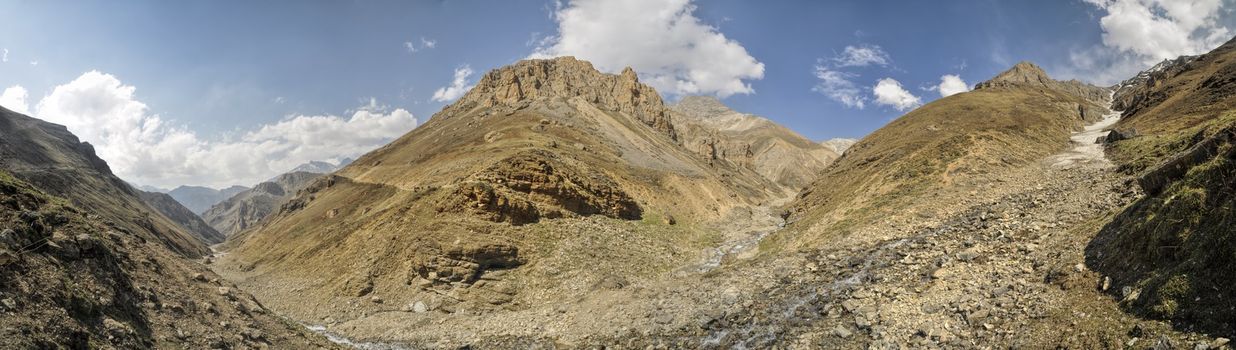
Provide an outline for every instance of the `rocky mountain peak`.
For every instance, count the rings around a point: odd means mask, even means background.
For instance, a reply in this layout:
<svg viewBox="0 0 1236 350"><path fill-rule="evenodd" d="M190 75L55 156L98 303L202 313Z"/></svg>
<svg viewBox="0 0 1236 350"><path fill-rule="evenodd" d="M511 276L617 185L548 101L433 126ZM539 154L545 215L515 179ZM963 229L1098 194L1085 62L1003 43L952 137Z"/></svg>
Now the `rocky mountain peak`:
<svg viewBox="0 0 1236 350"><path fill-rule="evenodd" d="M581 98L601 109L627 113L637 118L643 123L676 139L676 134L671 123L668 110L658 92L651 87L639 82L636 72L628 66L618 75L599 72L591 63L568 56L549 59L534 59L526 60L488 72L473 89L448 109L468 110L478 108L507 106L518 109L536 101L553 98Z"/></svg>
<svg viewBox="0 0 1236 350"><path fill-rule="evenodd" d="M1030 84L1047 86L1055 82L1047 74L1042 68L1028 61L1022 61L988 81L983 82L976 85L976 89L981 89L995 87L1004 87L1014 85L1019 85Z"/></svg>
<svg viewBox="0 0 1236 350"><path fill-rule="evenodd" d="M1009 88L1020 87L1043 88L1051 89L1070 94L1082 98L1100 105L1105 105L1110 99L1111 89L1096 86L1075 80L1063 81L1054 80L1040 67L1028 61L1022 61L991 79L976 85L975 90L998 88ZM1103 112L1091 111L1095 116L1103 114ZM1082 119L1090 120L1089 116Z"/></svg>

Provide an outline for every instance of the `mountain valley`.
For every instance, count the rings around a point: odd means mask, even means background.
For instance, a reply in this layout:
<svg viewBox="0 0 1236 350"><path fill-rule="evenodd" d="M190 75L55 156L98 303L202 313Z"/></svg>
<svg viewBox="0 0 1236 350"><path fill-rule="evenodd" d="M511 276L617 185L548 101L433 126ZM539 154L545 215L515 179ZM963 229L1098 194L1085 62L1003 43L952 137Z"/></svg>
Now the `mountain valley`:
<svg viewBox="0 0 1236 350"><path fill-rule="evenodd" d="M25 88L2 91L0 113L0 349L1231 349L1236 332L1236 181L1236 39L1214 17L1194 18L1208 3L1130 0L1083 1L1070 6L1104 11L1097 40L1113 51L1124 27L1140 30L1157 52L1115 62L1118 52L1073 50L1040 64L1008 59L1023 52L1002 47L989 58L999 69L940 59L945 47L849 45L829 56L795 57L814 73L786 83L821 100L791 106L786 87L749 83L782 74L784 60L758 60L718 25L749 29L749 22L698 9L690 0L658 13L650 3L573 1L543 5L560 32L532 35L520 50L536 49L498 66L471 56L430 96L412 71L381 71L381 50L347 51L355 72L321 62L341 60L314 39L281 66L247 66L182 102L173 88L148 92L149 104L134 100L134 88L95 70L29 104ZM415 65L440 65L457 41L438 42L428 33L392 47ZM200 137L171 116L194 108L216 119L218 138ZM220 105L244 100L284 114L269 124L248 121L250 111L220 118L212 114L253 107ZM1167 21L1198 23L1184 32L1191 49L1163 46ZM907 47L950 72L910 81L922 63L902 58ZM366 43L390 38L344 36L319 17L306 16L321 33L305 34ZM1108 16L1143 5L1159 32ZM657 21L610 25L594 12L633 11ZM836 107L859 118L896 112L885 120L837 123ZM376 16L341 4L333 19ZM782 28L763 21L756 37L771 39ZM1119 77L1078 73L1108 63ZM218 49L226 55L256 55L258 44L253 47ZM627 36L673 45L643 47L625 42ZM435 6L458 12L476 4L449 1ZM853 40L888 37L888 33L856 31ZM199 80L213 72L203 68L176 79ZM579 46L612 56L571 55ZM202 44L189 55L210 62L223 56L202 56ZM583 38L563 33L570 28L598 36ZM182 184L243 184L219 189ZM323 108L344 99L354 108ZM703 51L708 59L681 63Z"/></svg>

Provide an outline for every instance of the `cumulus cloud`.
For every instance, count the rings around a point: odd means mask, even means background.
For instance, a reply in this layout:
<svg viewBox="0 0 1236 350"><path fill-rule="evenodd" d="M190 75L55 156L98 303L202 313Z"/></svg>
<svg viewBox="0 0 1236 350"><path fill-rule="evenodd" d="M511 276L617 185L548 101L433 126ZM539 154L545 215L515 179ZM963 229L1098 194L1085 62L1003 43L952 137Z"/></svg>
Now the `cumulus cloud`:
<svg viewBox="0 0 1236 350"><path fill-rule="evenodd" d="M837 67L860 67L872 65L887 66L891 61L889 55L878 46L874 45L861 44L857 46L846 46L841 54L834 58Z"/></svg>
<svg viewBox="0 0 1236 350"><path fill-rule="evenodd" d="M957 75L943 75L940 84L936 86L934 90L936 90L940 93L941 97L947 97L959 93L970 91L969 85Z"/></svg>
<svg viewBox="0 0 1236 350"><path fill-rule="evenodd" d="M19 85L15 85L4 90L0 95L0 105L12 111L24 114L29 114L29 106L27 102L28 92L25 88Z"/></svg>
<svg viewBox="0 0 1236 350"><path fill-rule="evenodd" d="M1231 31L1220 23L1220 16L1231 11L1223 9L1228 4L1220 0L1186 0L1176 1L1154 0L1082 0L1105 13L1098 21L1102 31L1102 45L1076 50L1070 54L1070 61L1074 67L1062 70L1068 75L1074 75L1103 84L1113 84L1161 61L1185 55L1194 55L1206 52L1220 45L1231 37Z"/></svg>
<svg viewBox="0 0 1236 350"><path fill-rule="evenodd" d="M815 75L819 81L811 90L822 94L848 107L862 109L864 108L866 99L858 87L850 79L855 76L850 73L846 73L833 70L822 64L815 65Z"/></svg>
<svg viewBox="0 0 1236 350"><path fill-rule="evenodd" d="M388 112L373 101L351 113L350 117L327 115L293 115L271 124L221 140L208 140L183 127L172 124L150 111L146 104L136 99L136 88L109 74L91 71L66 84L58 86L38 103L34 112L36 117L66 126L81 139L94 145L100 157L107 161L117 175L139 184L166 187L189 184L223 187L236 184L251 185L313 160L335 160L359 155L382 145L414 128L418 122L409 111L398 109Z"/></svg>
<svg viewBox="0 0 1236 350"><path fill-rule="evenodd" d="M557 36L549 37L535 49L531 57L541 58L571 55L591 62L601 71L616 72L628 66L636 70L645 82L667 95L711 94L722 98L735 94L749 94L755 92L747 81L762 79L764 75L764 65L749 54L740 43L728 38L715 27L703 23L692 14L696 8L689 0L573 0L568 4L556 7L551 15L558 24Z"/></svg>
<svg viewBox="0 0 1236 350"><path fill-rule="evenodd" d="M469 77L475 72L468 65L464 65L455 69L453 79L451 85L440 88L436 90L431 98L432 101L441 102L447 102L455 100L467 93L473 86L467 85Z"/></svg>
<svg viewBox="0 0 1236 350"><path fill-rule="evenodd" d="M420 40L423 48L429 48L431 49L436 47L436 40L431 39L427 39L421 36Z"/></svg>
<svg viewBox="0 0 1236 350"><path fill-rule="evenodd" d="M885 78L878 81L872 90L876 98L875 103L882 105L888 105L894 107L899 111L903 111L914 108L921 105L921 99L903 88L901 84L896 80L891 78Z"/></svg>

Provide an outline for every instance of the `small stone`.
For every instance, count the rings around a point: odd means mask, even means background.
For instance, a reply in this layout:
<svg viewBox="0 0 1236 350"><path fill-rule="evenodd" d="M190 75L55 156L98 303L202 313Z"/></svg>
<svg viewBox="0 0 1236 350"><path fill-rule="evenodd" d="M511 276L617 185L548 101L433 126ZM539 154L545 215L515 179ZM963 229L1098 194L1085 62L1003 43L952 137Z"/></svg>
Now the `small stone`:
<svg viewBox="0 0 1236 350"><path fill-rule="evenodd" d="M871 327L871 323L869 322L867 318L861 315L857 315L859 316L855 316L855 326L860 329L868 329Z"/></svg>
<svg viewBox="0 0 1236 350"><path fill-rule="evenodd" d="M1217 338L1212 342L1211 347L1217 349L1229 344L1231 339L1219 337L1221 338Z"/></svg>
<svg viewBox="0 0 1236 350"><path fill-rule="evenodd" d="M971 248L962 251L957 254L957 259L965 262L969 262L974 260L980 256L976 248Z"/></svg>
<svg viewBox="0 0 1236 350"><path fill-rule="evenodd" d="M1074 266L1074 271L1079 273L1087 271L1087 268L1084 263L1079 263Z"/></svg>
<svg viewBox="0 0 1236 350"><path fill-rule="evenodd" d="M853 332L843 326L837 325L833 330L833 334L838 337L843 338L848 338L852 336Z"/></svg>
<svg viewBox="0 0 1236 350"><path fill-rule="evenodd" d="M370 299L371 302L377 304L381 304L385 301L380 297L376 296L371 296Z"/></svg>
<svg viewBox="0 0 1236 350"><path fill-rule="evenodd" d="M231 288L227 287L218 287L217 289L217 293L222 296L226 296L230 297L233 293Z"/></svg>
<svg viewBox="0 0 1236 350"><path fill-rule="evenodd" d="M934 279L944 279L949 277L952 275L947 270L943 268L940 268L935 270L931 273L931 277Z"/></svg>
<svg viewBox="0 0 1236 350"><path fill-rule="evenodd" d="M17 261L18 260L18 256L6 249L0 248L0 266L6 266Z"/></svg>
<svg viewBox="0 0 1236 350"><path fill-rule="evenodd" d="M196 273L192 276L192 280L195 281L201 282L205 282L208 280L207 279L204 274L200 273Z"/></svg>
<svg viewBox="0 0 1236 350"><path fill-rule="evenodd" d="M985 309L981 310L974 311L968 314L966 318L967 322L972 325L975 325L984 320L991 314Z"/></svg>
<svg viewBox="0 0 1236 350"><path fill-rule="evenodd" d="M1139 324L1137 325L1136 325L1129 331L1128 335L1134 338L1138 338L1142 337L1146 335L1145 329Z"/></svg>
<svg viewBox="0 0 1236 350"><path fill-rule="evenodd" d="M424 302L420 301L416 301L416 302L412 304L411 309L413 312L418 313L423 313L428 311L428 307L427 306Z"/></svg>
<svg viewBox="0 0 1236 350"><path fill-rule="evenodd" d="M860 306L859 304L856 300L850 299L841 303L841 305L847 312L851 312L851 313L858 309Z"/></svg>
<svg viewBox="0 0 1236 350"><path fill-rule="evenodd" d="M1110 289L1111 285L1111 278L1109 277L1104 277L1103 281L1101 285L1101 290L1103 291L1107 291Z"/></svg>

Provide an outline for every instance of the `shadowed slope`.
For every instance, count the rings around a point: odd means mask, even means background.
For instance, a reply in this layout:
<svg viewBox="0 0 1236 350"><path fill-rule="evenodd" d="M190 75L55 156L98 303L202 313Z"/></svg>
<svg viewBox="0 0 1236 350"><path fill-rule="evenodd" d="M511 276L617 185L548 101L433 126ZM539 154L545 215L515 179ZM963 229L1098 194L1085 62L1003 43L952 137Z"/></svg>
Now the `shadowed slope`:
<svg viewBox="0 0 1236 350"><path fill-rule="evenodd" d="M52 124L0 108L0 167L18 177L53 195L69 199L80 208L86 208L103 220L114 224L119 228L162 243L172 250L190 257L197 257L207 253L207 248L203 243L141 200L132 187L112 174L106 163L95 155L91 145L80 141L63 126Z"/></svg>

